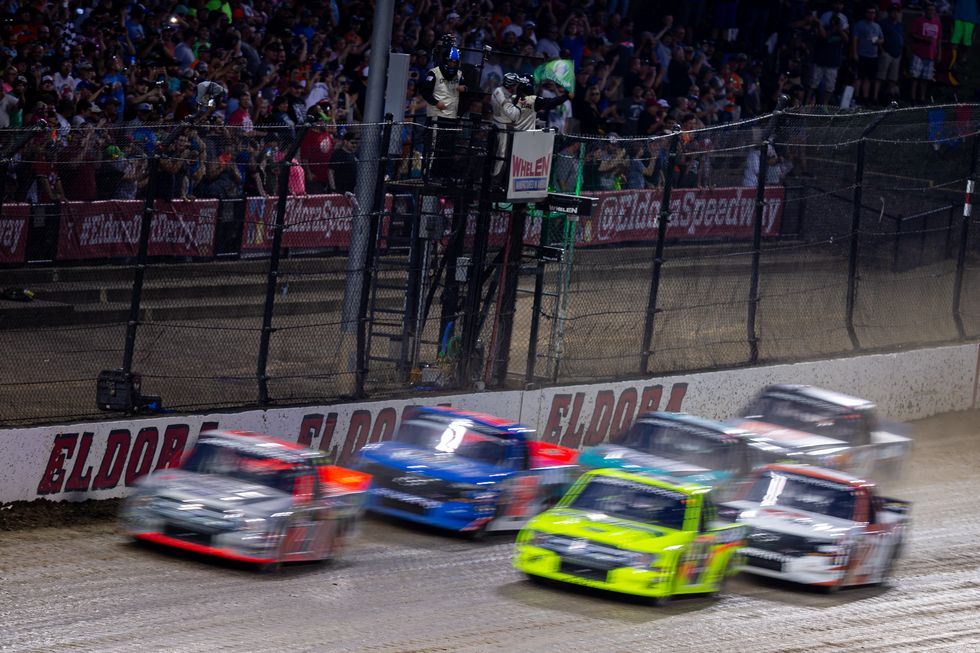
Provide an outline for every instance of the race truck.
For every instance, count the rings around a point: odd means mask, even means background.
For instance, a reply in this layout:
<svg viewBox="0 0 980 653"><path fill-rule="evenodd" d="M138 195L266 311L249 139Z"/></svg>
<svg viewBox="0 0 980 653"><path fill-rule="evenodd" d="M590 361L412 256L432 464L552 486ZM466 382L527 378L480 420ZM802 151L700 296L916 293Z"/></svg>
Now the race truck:
<svg viewBox="0 0 980 653"><path fill-rule="evenodd" d="M276 570L284 562L334 559L341 553L362 512L370 477L362 472L330 465L322 453L262 434L240 431L206 431L200 435L195 447L179 468L157 471L139 480L134 493L124 502L121 515L124 529L137 540L258 565L265 570Z"/></svg>
<svg viewBox="0 0 980 653"><path fill-rule="evenodd" d="M401 424L393 440L370 444L360 449L355 467L372 476L373 480L368 494L367 509L373 512L445 529L467 533L477 538L487 531L517 530L532 516L556 503L578 475L577 450L530 439L533 430L526 426L483 414L442 407L419 408Z"/></svg>
<svg viewBox="0 0 980 653"><path fill-rule="evenodd" d="M734 426L752 432L756 438L784 446L805 446L820 459L804 461L842 470L860 477L872 479L880 485L898 481L912 445L907 425L879 419L874 402L807 385L778 384L766 387L744 410L741 418L732 421ZM831 440L836 446L811 443L817 436Z"/></svg>
<svg viewBox="0 0 980 653"><path fill-rule="evenodd" d="M745 527L719 520L710 488L694 484L679 484L648 473L609 469L586 471L555 507L532 519L518 535L513 565L532 580L547 579L650 598L654 604L662 604L675 594L718 593L727 578L740 569L740 550L745 544Z"/></svg>
<svg viewBox="0 0 980 653"><path fill-rule="evenodd" d="M647 471L676 478L681 482L690 482L714 486L718 499L724 499L753 470L765 464L775 462L821 462L848 449L844 443L813 434L791 433L778 441L729 424L693 416L685 413L653 412L640 415L618 444L606 443L584 450L580 456L580 464L585 468L618 468L630 471Z"/></svg>
<svg viewBox="0 0 980 653"><path fill-rule="evenodd" d="M887 579L901 554L909 523L909 502L881 497L873 484L843 472L805 465L785 465L773 464L756 471L742 498L720 505L720 511L723 516L749 526L744 570L749 573L820 587L832 592L844 586L879 583Z"/></svg>

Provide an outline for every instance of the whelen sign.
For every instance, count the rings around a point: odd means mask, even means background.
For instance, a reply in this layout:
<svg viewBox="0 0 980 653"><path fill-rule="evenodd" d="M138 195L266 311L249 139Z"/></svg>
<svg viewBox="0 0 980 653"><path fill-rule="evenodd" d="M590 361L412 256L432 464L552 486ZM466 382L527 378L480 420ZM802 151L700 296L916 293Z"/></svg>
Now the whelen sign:
<svg viewBox="0 0 980 653"><path fill-rule="evenodd" d="M547 198L555 136L555 131L533 131L514 132L511 135L512 141L507 192L507 199L513 201L538 201Z"/></svg>

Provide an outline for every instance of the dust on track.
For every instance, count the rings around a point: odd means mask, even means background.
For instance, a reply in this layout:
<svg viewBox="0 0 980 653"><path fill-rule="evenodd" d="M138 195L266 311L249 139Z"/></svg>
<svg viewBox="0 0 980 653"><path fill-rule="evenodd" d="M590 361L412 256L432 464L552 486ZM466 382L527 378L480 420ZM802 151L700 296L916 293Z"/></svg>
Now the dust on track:
<svg viewBox="0 0 980 653"><path fill-rule="evenodd" d="M913 527L906 553L888 586L849 589L830 596L781 583L739 576L720 598L679 597L662 609L591 591L532 585L510 567L513 536L495 536L482 544L385 520L368 519L346 558L338 564L291 566L278 576L259 575L247 567L136 546L116 531L114 523L94 515L70 525L0 532L0 650L5 651L218 651L349 651L382 652L491 651L751 651L755 653L795 651L980 651L980 518L974 506L980 490L980 412L945 415L916 422L915 449L904 487L892 494L913 501Z"/></svg>

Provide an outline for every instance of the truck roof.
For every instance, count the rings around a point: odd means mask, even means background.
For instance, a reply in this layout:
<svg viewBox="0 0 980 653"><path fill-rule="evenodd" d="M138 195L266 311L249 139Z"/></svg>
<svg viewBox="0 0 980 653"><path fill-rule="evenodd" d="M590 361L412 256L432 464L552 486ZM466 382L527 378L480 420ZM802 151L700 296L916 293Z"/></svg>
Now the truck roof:
<svg viewBox="0 0 980 653"><path fill-rule="evenodd" d="M857 488L871 488L876 487L874 483L841 471L811 465L778 463L764 466L762 470L774 470L833 482Z"/></svg>
<svg viewBox="0 0 980 653"><path fill-rule="evenodd" d="M640 414L635 421L640 422L654 420L660 420L678 423L703 429L709 435L714 436L721 441L732 441L748 436L750 432L736 426L718 421L708 419L681 412L673 412L658 411Z"/></svg>
<svg viewBox="0 0 980 653"><path fill-rule="evenodd" d="M868 400L837 392L808 385L796 384L775 384L765 387L761 394L780 393L793 394L840 406L852 410L867 410L875 408L875 404Z"/></svg>
<svg viewBox="0 0 980 653"><path fill-rule="evenodd" d="M432 418L442 421L449 421L464 419L489 430L502 437L526 441L528 434L534 433L534 429L522 424L501 418L477 412L462 410L449 407L421 407L416 410L414 417Z"/></svg>
<svg viewBox="0 0 980 653"><path fill-rule="evenodd" d="M249 454L293 464L303 463L323 454L318 451L312 450L295 443L279 439L263 433L241 430L211 430L201 433L198 442L207 440L244 451Z"/></svg>
<svg viewBox="0 0 980 653"><path fill-rule="evenodd" d="M613 468L604 468L588 471L585 475L596 476L611 476L623 479L655 486L690 496L704 494L711 491L711 487L695 483L678 483L677 479L659 475L645 471L629 471Z"/></svg>

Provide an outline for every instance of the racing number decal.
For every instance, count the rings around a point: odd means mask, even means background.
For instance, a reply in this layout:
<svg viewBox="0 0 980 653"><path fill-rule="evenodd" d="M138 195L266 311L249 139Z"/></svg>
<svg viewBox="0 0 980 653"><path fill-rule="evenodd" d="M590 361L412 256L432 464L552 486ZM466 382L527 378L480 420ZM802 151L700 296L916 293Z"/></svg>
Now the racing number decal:
<svg viewBox="0 0 980 653"><path fill-rule="evenodd" d="M687 551L683 560L681 574L687 585L700 585L703 581L703 577L709 565L711 558L711 551L715 541L714 536L702 536L695 539Z"/></svg>
<svg viewBox="0 0 980 653"><path fill-rule="evenodd" d="M512 517L521 517L530 514L534 502L538 495L539 480L537 476L522 476L515 479L511 488L509 501L505 512L505 516Z"/></svg>
<svg viewBox="0 0 980 653"><path fill-rule="evenodd" d="M467 428L461 424L455 423L451 423L448 427L442 434L439 441L435 446L435 450L449 453L453 453L458 448L464 437Z"/></svg>

